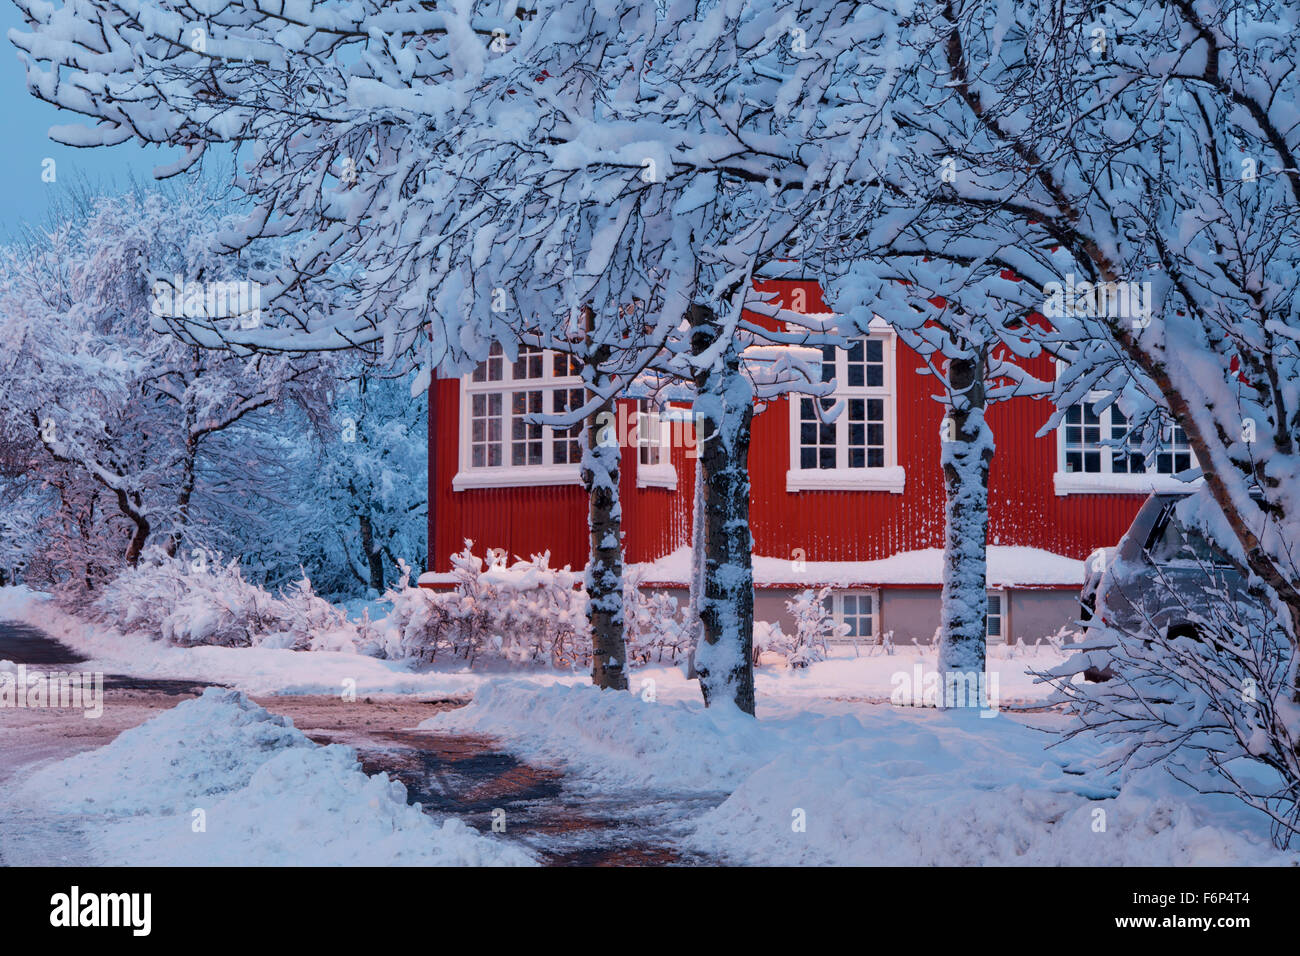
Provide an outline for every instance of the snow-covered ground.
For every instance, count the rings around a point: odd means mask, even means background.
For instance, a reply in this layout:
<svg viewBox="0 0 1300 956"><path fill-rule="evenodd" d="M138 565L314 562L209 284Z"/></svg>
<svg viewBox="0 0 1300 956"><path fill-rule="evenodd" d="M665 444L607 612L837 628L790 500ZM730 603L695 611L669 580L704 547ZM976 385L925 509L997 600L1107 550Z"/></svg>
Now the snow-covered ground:
<svg viewBox="0 0 1300 956"><path fill-rule="evenodd" d="M1049 751L1051 718L1036 716L1030 724L1004 714L987 720L974 713L789 699L768 700L761 721L683 703L667 703L580 686L543 688L520 682L498 682L481 689L468 707L439 715L421 725L424 730L497 734L526 756L563 763L601 789L654 786L677 791L728 789L730 797L700 820L686 844L689 849L735 863L850 865L1239 865L1296 864L1300 856L1276 852L1269 843L1267 823L1224 798L1195 795L1158 769L1137 775L1118 792L1091 772L1078 748Z"/></svg>
<svg viewBox="0 0 1300 956"><path fill-rule="evenodd" d="M157 678L197 679L226 685L256 696L275 694L410 694L470 697L482 684L506 677L545 686L585 684L591 679L586 669L566 671L479 661L471 668L460 662L442 663L427 671L414 671L409 662L382 660L344 651L303 652L271 647L232 648L212 646L176 647L139 632L125 634L77 619L54 605L45 595L20 588L0 588L0 618L37 626L89 658L79 669ZM893 654L857 652L849 645L834 645L830 659L796 671L778 663L757 669L756 686L760 698L888 700L906 676L911 681L919 667L924 675L934 672L935 653L929 648L899 646ZM1062 661L1065 656L1044 643L1031 648L996 646L989 649L989 672L998 674L998 697L1002 706L1028 705L1046 698L1050 690L1031 675ZM630 681L638 692L652 686L659 699L694 701L700 692L678 666L650 665L633 670Z"/></svg>
<svg viewBox="0 0 1300 956"><path fill-rule="evenodd" d="M452 667L418 674L403 664L348 653L264 648L170 647L144 636L86 626L29 591L0 588L0 618L32 622L93 659L79 669L215 681L255 694L339 693L350 685L359 694L472 695L471 703L420 724L428 733L489 735L525 760L562 767L573 786L601 792L729 793L729 797L690 826L684 849L710 858L739 863L838 864L1295 865L1300 856L1271 848L1266 821L1227 798L1194 794L1158 767L1121 781L1099 775L1082 743L1058 744L1062 715L1040 708L1047 691L1028 674L1058 662L1059 651L994 648L989 669L999 675L1000 710L994 715L889 705L900 675L933 670L933 654L917 649L857 658L850 647L802 671L766 666L757 672L758 720L701 705L697 687L675 666L634 670L630 694L598 693L585 674L526 668L507 673ZM22 793L75 821L92 821L91 847L106 859L139 862L527 862L508 845L406 808L400 786L361 773L349 748L318 746L237 694L213 689L203 698L164 713L106 747L47 767L29 780ZM191 832L195 809L206 811L207 833Z"/></svg>

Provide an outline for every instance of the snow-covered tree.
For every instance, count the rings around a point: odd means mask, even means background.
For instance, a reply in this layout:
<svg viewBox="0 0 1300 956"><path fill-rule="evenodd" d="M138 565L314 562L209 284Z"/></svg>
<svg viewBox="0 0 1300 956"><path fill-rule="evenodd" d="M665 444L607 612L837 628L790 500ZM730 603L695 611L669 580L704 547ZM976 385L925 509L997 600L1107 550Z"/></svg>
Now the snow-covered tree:
<svg viewBox="0 0 1300 956"><path fill-rule="evenodd" d="M202 240L219 221L213 202L147 194L97 200L59 225L45 240L7 248L0 264L0 323L9 348L3 360L0 406L6 429L26 451L29 479L36 478L54 495L45 522L50 539L42 555L53 579L91 585L122 563L135 565L147 544L157 542L173 555L193 536L195 499L203 469L218 463L217 438L259 411L307 393L300 388L314 374L316 362L266 356L243 359L224 353L210 353L153 330L162 288L148 282L141 266L146 260L193 284L204 278L208 289L232 279L237 262L216 256ZM248 449L226 449L223 474L237 485L249 476Z"/></svg>
<svg viewBox="0 0 1300 956"><path fill-rule="evenodd" d="M283 349L372 348L386 358L413 354L426 376L484 358L491 343L560 334L586 306L602 311L637 302L647 338L663 355L661 372L696 381L719 435L705 488L713 495L705 539L719 570L701 611L706 624L700 674L707 700L730 700L752 713L751 628L746 466L749 398L738 358L752 342L774 338L766 327L742 319L757 268L783 250L802 220L787 173L801 166L807 120L791 121L788 103L806 78L779 72L797 63L803 41L793 4L779 13L757 5L544 2L526 11L513 2L474 2L433 11L417 3L326 3L295 11L264 4L222 3L200 12L181 2L166 2L141 18L106 0L88 0L57 10L20 2L31 32L17 35L33 94L93 120L93 127L55 131L85 147L132 138L186 149L169 173L197 163L209 144L248 144L250 154L237 181L254 212L221 238L234 250L260 236L297 236L297 246L264 281L270 319L251 331L188 316L177 328L198 344ZM842 2L806 31L847 27L855 5Z"/></svg>
<svg viewBox="0 0 1300 956"><path fill-rule="evenodd" d="M299 518L318 561L317 587L339 594L370 592L372 597L379 597L398 576L399 561L424 566L428 500L427 418L423 395L412 395L408 378L340 360L336 373L345 376L338 384L327 422L301 436L317 449L305 457L303 465L312 475Z"/></svg>
<svg viewBox="0 0 1300 956"><path fill-rule="evenodd" d="M857 8L841 19L838 4L817 5L799 24L800 56L784 73L760 67L783 83L782 116L797 118L804 143L787 160L782 183L802 188L807 221L789 247L810 268L835 280L833 304L864 322L874 312L899 320L899 278L909 273L916 292L941 293L960 322L937 321L949 375L985 383L985 397L1052 393L1059 410L1048 428L1093 391L1107 392L1119 404L1144 452L1154 452L1171 422L1183 430L1205 478L1200 523L1287 607L1293 642L1300 619L1300 576L1293 550L1297 504L1296 296L1297 132L1289 111L1296 93L1296 12L1286 4L1144 0L1126 5L950 2ZM1036 383L1014 359L1033 359L1045 353L1063 363L1057 378ZM986 451L976 429L958 447ZM973 633L979 599L960 612ZM947 398L970 392L947 383Z"/></svg>

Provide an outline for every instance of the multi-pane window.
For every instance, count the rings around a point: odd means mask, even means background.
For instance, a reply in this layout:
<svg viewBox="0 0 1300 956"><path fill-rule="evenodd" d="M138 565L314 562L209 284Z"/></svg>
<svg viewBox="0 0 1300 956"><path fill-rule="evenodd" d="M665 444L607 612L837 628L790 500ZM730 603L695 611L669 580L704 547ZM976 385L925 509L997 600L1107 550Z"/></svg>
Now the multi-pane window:
<svg viewBox="0 0 1300 956"><path fill-rule="evenodd" d="M798 399L798 446L797 465L800 470L849 470L883 468L888 464L887 428L891 409L885 340L877 335L856 338L848 348L823 347L821 381L836 381L835 395L821 398L803 397ZM828 411L841 400L845 406L834 422L823 421L817 410Z"/></svg>
<svg viewBox="0 0 1300 956"><path fill-rule="evenodd" d="M502 465L503 394L499 393L479 393L471 395L471 467L496 467Z"/></svg>
<svg viewBox="0 0 1300 956"><path fill-rule="evenodd" d="M662 464L665 457L663 424L658 413L649 401L642 399L637 402L636 420L635 425L639 465L647 467L654 467Z"/></svg>
<svg viewBox="0 0 1300 956"><path fill-rule="evenodd" d="M487 358L466 378L465 391L469 406L468 465L469 469L508 469L558 465L577 465L581 456L581 422L562 429L541 424L535 419L545 414L560 414L580 408L585 400L577 364L571 357L528 346L521 347L514 361L507 361L502 347L494 343Z"/></svg>
<svg viewBox="0 0 1300 956"><path fill-rule="evenodd" d="M511 438L511 466L543 465L544 440L543 435L543 426L530 419L542 413L542 392L538 390L512 391Z"/></svg>
<svg viewBox="0 0 1300 956"><path fill-rule="evenodd" d="M876 591L835 590L824 599L824 606L838 624L846 625L848 630L842 639L847 640L866 639L874 637L876 616Z"/></svg>
<svg viewBox="0 0 1300 956"><path fill-rule="evenodd" d="M582 423L578 422L566 429L556 428L552 430L552 452L553 462L557 464L578 464L581 459L581 441ZM585 400L585 393L583 388L558 388L552 392L552 411L557 414L569 412L581 407Z"/></svg>
<svg viewBox="0 0 1300 956"><path fill-rule="evenodd" d="M1176 474L1194 466L1194 459L1186 436L1181 428L1173 424L1162 426L1160 447L1149 456L1142 453L1140 434L1130 433L1130 422L1114 403L1102 411L1095 411L1091 400L1067 408L1062 427L1062 463L1064 472L1084 474Z"/></svg>
<svg viewBox="0 0 1300 956"><path fill-rule="evenodd" d="M1004 612L1003 595L998 592L989 592L987 596L986 627L986 635L988 640L999 643L1005 639L1004 632L1005 617Z"/></svg>

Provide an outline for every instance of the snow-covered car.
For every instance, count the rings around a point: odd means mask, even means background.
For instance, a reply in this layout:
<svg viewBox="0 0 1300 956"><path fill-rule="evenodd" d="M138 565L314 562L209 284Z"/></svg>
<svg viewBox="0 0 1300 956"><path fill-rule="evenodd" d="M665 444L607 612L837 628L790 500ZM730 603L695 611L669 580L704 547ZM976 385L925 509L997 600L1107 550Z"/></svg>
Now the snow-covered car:
<svg viewBox="0 0 1300 956"><path fill-rule="evenodd" d="M1245 580L1221 548L1178 519L1178 504L1188 496L1172 494L1154 494L1146 501L1116 547L1095 553L1089 558L1080 602L1103 624L1129 634L1149 631L1171 638L1181 636L1199 637L1197 621L1212 615L1211 602L1223 600L1225 590L1229 600L1247 599Z"/></svg>
<svg viewBox="0 0 1300 956"><path fill-rule="evenodd" d="M1098 548L1085 562L1084 577L1080 594L1081 618L1085 621L1091 620L1096 610L1096 596L1106 569L1114 559L1117 551L1115 547Z"/></svg>

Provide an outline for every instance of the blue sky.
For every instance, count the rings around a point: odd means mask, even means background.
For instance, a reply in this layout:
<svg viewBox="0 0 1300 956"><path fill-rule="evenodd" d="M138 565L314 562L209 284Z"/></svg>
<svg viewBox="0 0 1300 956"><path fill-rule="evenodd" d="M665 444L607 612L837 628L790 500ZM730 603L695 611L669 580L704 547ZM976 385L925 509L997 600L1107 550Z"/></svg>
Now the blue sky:
<svg viewBox="0 0 1300 956"><path fill-rule="evenodd" d="M49 127L77 122L77 118L35 99L26 90L24 71L8 35L10 29L22 27L19 11L9 0L0 0L0 102L3 106L3 124L0 128L0 184L0 243L11 237L22 222L44 223L50 201L58 191L82 181L109 189L119 185L124 189L131 180L151 180L154 166L167 161L172 153L155 147L147 149L129 143L110 148L76 149L61 146L48 139ZM55 183L42 182L42 162L47 158L55 159Z"/></svg>

